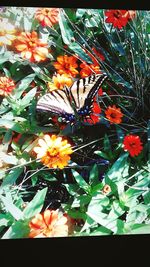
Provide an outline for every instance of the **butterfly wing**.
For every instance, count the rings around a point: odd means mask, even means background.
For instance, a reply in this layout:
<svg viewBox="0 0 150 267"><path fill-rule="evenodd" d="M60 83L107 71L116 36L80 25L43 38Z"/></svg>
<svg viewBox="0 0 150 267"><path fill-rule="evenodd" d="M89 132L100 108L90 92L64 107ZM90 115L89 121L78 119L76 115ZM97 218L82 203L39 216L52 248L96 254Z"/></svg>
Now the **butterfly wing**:
<svg viewBox="0 0 150 267"><path fill-rule="evenodd" d="M108 75L102 74L94 74L92 75L82 79L80 79L74 82L70 89L70 93L71 97L75 103L77 111L84 110L87 106L89 110L90 110L92 106L93 100L98 91L105 80L106 80L107 76Z"/></svg>
<svg viewBox="0 0 150 267"><path fill-rule="evenodd" d="M67 122L68 121L73 121L75 116L75 110L80 116L80 111L81 111L87 110L87 114L86 115L90 113L92 106L93 100L99 89L102 84L107 77L105 74L99 75L101 74L97 75L94 74L90 76L85 78L76 80L70 88L66 88L62 90L56 90L46 94L40 98L37 104L37 110L46 111L48 111L55 115L60 116Z"/></svg>
<svg viewBox="0 0 150 267"><path fill-rule="evenodd" d="M47 111L50 112L55 115L59 115L61 116L67 114L74 114L74 111L70 104L66 90L56 90L46 94L39 99L37 103L37 110L43 111Z"/></svg>

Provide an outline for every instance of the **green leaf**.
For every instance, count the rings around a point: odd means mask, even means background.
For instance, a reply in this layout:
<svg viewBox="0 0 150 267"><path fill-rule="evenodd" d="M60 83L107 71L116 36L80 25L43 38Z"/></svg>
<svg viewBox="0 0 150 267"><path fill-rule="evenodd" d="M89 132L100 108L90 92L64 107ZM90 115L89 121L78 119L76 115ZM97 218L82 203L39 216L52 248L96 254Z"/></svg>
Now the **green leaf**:
<svg viewBox="0 0 150 267"><path fill-rule="evenodd" d="M79 188L78 184L63 184L66 188L70 195L75 196L79 196L78 191L80 190L80 186Z"/></svg>
<svg viewBox="0 0 150 267"><path fill-rule="evenodd" d="M13 201L10 195L6 195L6 197L2 196L0 196L0 198L3 203L4 204L7 211L11 213L10 214L17 220L20 220L21 219L23 214L21 210L17 207L16 206L13 202Z"/></svg>
<svg viewBox="0 0 150 267"><path fill-rule="evenodd" d="M132 228L132 229L125 233L128 234L149 234L150 232L150 224L134 224Z"/></svg>
<svg viewBox="0 0 150 267"><path fill-rule="evenodd" d="M27 106L28 106L30 102L34 97L36 93L37 89L36 87L32 89L21 99L22 109L22 110Z"/></svg>
<svg viewBox="0 0 150 267"><path fill-rule="evenodd" d="M85 61L90 64L91 64L93 63L91 59L88 55L89 54L86 54L81 46L76 42L73 42L68 45L70 49L74 51L79 57L80 58L84 61Z"/></svg>
<svg viewBox="0 0 150 267"><path fill-rule="evenodd" d="M125 211L122 206L120 202L118 200L114 200L111 206L111 208L110 212L108 216L108 218L114 218L115 219L119 217L124 213L125 213Z"/></svg>
<svg viewBox="0 0 150 267"><path fill-rule="evenodd" d="M128 155L126 152L125 154L121 155L112 166L111 169L107 172L107 176L110 177L108 178L115 182L119 181L122 177L122 172L124 171L124 167L128 157Z"/></svg>
<svg viewBox="0 0 150 267"><path fill-rule="evenodd" d="M91 188L86 182L80 174L74 170L72 170L73 175L80 188L81 188L87 193L89 193L91 189Z"/></svg>
<svg viewBox="0 0 150 267"><path fill-rule="evenodd" d="M8 213L6 214L0 214L0 227L3 226L8 226L10 222L11 218L9 214Z"/></svg>
<svg viewBox="0 0 150 267"><path fill-rule="evenodd" d="M73 33L68 24L68 22L65 17L62 11L61 13L60 11L59 24L61 32L61 35L63 40L66 45L69 45L71 41L74 37Z"/></svg>
<svg viewBox="0 0 150 267"><path fill-rule="evenodd" d="M87 205L90 201L91 199L91 197L87 195L82 195L77 197L76 197L73 202L71 206L71 208L79 207Z"/></svg>
<svg viewBox="0 0 150 267"><path fill-rule="evenodd" d="M89 182L92 186L97 184L98 182L99 184L99 174L98 167L95 163L94 165L91 171L90 170L89 178Z"/></svg>
<svg viewBox="0 0 150 267"><path fill-rule="evenodd" d="M13 91L15 95L16 99L19 99L24 91L25 91L34 79L36 75L37 74L34 73L30 74L20 81L19 84L15 90Z"/></svg>
<svg viewBox="0 0 150 267"><path fill-rule="evenodd" d="M38 192L37 193L34 198L30 201L24 210L23 213L24 218L28 219L32 217L41 211L41 210L43 206L47 191L48 188L47 187L43 189Z"/></svg>
<svg viewBox="0 0 150 267"><path fill-rule="evenodd" d="M112 231L103 226L99 226L101 227L96 227L98 228L94 231L90 233L90 236L94 236L101 235L99 236L104 235L109 235L113 232Z"/></svg>
<svg viewBox="0 0 150 267"><path fill-rule="evenodd" d="M109 161L110 158L107 154L99 150L100 151L96 151L93 153L105 159L108 159Z"/></svg>
<svg viewBox="0 0 150 267"><path fill-rule="evenodd" d="M98 209L93 209L89 211L87 211L87 215L89 216L96 222L110 230L115 234L119 231L120 233L123 232L123 226L124 226L123 222L119 219L112 219L108 218L108 215L102 212L97 208Z"/></svg>
<svg viewBox="0 0 150 267"><path fill-rule="evenodd" d="M18 220L20 221L15 222L7 231L3 236L2 239L13 239L24 238L28 237L29 233L30 230L28 225L28 221L24 221Z"/></svg>
<svg viewBox="0 0 150 267"><path fill-rule="evenodd" d="M9 173L5 178L3 181L2 186L1 184L1 189L4 189L2 188L8 185L12 185L17 179L23 171L23 167L17 167L19 168L12 169Z"/></svg>
<svg viewBox="0 0 150 267"><path fill-rule="evenodd" d="M107 152L111 152L112 148L111 150L111 146L110 141L107 134L105 134L104 139L104 150L107 154Z"/></svg>

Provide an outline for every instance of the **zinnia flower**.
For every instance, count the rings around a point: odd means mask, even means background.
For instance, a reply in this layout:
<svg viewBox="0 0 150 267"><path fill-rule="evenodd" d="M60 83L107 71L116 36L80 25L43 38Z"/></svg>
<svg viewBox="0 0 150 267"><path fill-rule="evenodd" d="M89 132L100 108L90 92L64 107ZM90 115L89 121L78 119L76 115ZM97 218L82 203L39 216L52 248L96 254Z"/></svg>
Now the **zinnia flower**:
<svg viewBox="0 0 150 267"><path fill-rule="evenodd" d="M136 156L140 154L143 148L143 146L139 136L135 135L129 135L125 136L123 143L123 146L124 150L129 152L129 153L132 157Z"/></svg>
<svg viewBox="0 0 150 267"><path fill-rule="evenodd" d="M61 237L68 236L70 231L69 226L70 221L68 217L61 213L56 210L50 210L48 209L43 212L44 213L39 213L36 215L34 217L30 222L29 224L30 230L29 236L30 238L34 238L43 237L41 238L48 237Z"/></svg>
<svg viewBox="0 0 150 267"><path fill-rule="evenodd" d="M85 121L86 121L91 124L95 124L99 122L100 120L99 114L101 113L101 109L99 105L98 105L96 101L94 101L92 110L92 114L90 114L90 118L86 119Z"/></svg>
<svg viewBox="0 0 150 267"><path fill-rule="evenodd" d="M61 74L67 74L73 77L76 77L77 73L78 75L78 70L76 68L78 67L77 60L74 56L69 56L65 55L63 56L59 56L57 57L57 61L53 63L54 67L56 68L58 73Z"/></svg>
<svg viewBox="0 0 150 267"><path fill-rule="evenodd" d="M59 8L38 8L36 12L35 17L40 23L43 27L46 26L52 27L53 25L58 23L59 18L58 14L59 16Z"/></svg>
<svg viewBox="0 0 150 267"><path fill-rule="evenodd" d="M124 15L128 17L128 19L132 20L133 19L134 19L136 15L136 11L134 10L127 10L126 14Z"/></svg>
<svg viewBox="0 0 150 267"><path fill-rule="evenodd" d="M102 71L100 71L100 66L98 61L96 57L90 53L85 49L86 53L89 55L93 62L93 64L87 64L86 62L82 62L80 65L81 71L80 69L80 74L81 78L87 77L91 75L93 72L97 74L98 74ZM105 57L100 53L93 47L92 49L94 53L100 60L101 61L105 60Z"/></svg>
<svg viewBox="0 0 150 267"><path fill-rule="evenodd" d="M3 76L5 77L0 77L0 95L5 96L6 96L12 92L12 90L14 90L16 86L15 85L14 81L10 78Z"/></svg>
<svg viewBox="0 0 150 267"><path fill-rule="evenodd" d="M105 194L109 194L111 191L111 187L107 184L103 187L102 192Z"/></svg>
<svg viewBox="0 0 150 267"><path fill-rule="evenodd" d="M105 112L106 116L106 117L111 123L115 123L118 124L122 122L122 119L120 119L124 116L123 115L120 108L118 108L114 105L111 107L110 105Z"/></svg>
<svg viewBox="0 0 150 267"><path fill-rule="evenodd" d="M129 17L127 15L127 10L107 10L109 11L105 11L105 16L107 17L105 21L108 23L112 23L112 25L116 28L120 29L124 27L128 23Z"/></svg>
<svg viewBox="0 0 150 267"><path fill-rule="evenodd" d="M7 45L11 45L13 40L17 37L14 35L16 31L15 26L10 23L9 23L8 19L4 18L5 19L0 20L0 46L5 45L3 44Z"/></svg>
<svg viewBox="0 0 150 267"><path fill-rule="evenodd" d="M18 36L16 41L14 42L14 46L18 52L21 52L21 56L25 59L27 59L31 61L32 62L38 62L43 61L47 58L49 51L48 53L47 43L42 42L38 37L37 32L33 31L31 33L29 32L23 32Z"/></svg>
<svg viewBox="0 0 150 267"><path fill-rule="evenodd" d="M84 78L89 76L94 73L99 74L101 72L100 69L99 65L93 64L88 64L85 62L84 62L80 64L80 69L81 67L80 74L81 78Z"/></svg>
<svg viewBox="0 0 150 267"><path fill-rule="evenodd" d="M56 74L58 75L54 75L52 78L52 81L54 82L48 82L48 85L49 91L57 90L58 89L63 89L65 86L69 87L73 84L73 80L72 79L69 75L65 74L59 75L61 74Z"/></svg>
<svg viewBox="0 0 150 267"><path fill-rule="evenodd" d="M70 161L70 157L69 155L73 153L73 149L72 151L71 147L70 143L69 145L67 140L63 140L62 137L58 137L55 135L50 136L50 135L47 134L43 136L45 137L39 139L38 142L39 146L38 146L33 149L36 154L37 152L37 158L40 159L43 164L50 168L58 168L62 169L66 166L67 166L69 159Z"/></svg>

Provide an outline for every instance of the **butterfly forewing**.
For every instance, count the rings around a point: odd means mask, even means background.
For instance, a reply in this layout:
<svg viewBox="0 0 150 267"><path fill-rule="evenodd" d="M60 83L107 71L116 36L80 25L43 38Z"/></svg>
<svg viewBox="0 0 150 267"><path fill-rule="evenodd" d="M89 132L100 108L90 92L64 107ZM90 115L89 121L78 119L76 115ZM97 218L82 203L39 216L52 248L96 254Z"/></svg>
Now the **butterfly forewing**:
<svg viewBox="0 0 150 267"><path fill-rule="evenodd" d="M80 79L74 82L70 89L70 93L76 105L76 109L79 110L88 104L86 103L89 102L90 104L89 109L91 105L94 97L97 93L104 80L105 80L107 76L103 74L101 75L102 74L96 75L94 74L90 76L82 79Z"/></svg>
<svg viewBox="0 0 150 267"><path fill-rule="evenodd" d="M46 94L40 98L37 104L37 110L49 111L50 112L55 114L55 113L59 115L67 113L70 114L74 114L74 111L70 104L69 100L65 91L63 90L56 90L58 91L53 91L49 93Z"/></svg>

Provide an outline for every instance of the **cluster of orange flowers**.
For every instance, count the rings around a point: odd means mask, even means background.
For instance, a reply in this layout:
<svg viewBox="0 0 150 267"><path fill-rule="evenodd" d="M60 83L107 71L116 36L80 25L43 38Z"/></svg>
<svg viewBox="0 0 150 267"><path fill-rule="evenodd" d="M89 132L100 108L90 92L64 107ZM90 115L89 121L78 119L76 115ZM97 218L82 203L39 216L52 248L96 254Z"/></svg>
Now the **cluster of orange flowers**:
<svg viewBox="0 0 150 267"><path fill-rule="evenodd" d="M20 53L21 57L24 59L30 60L32 62L38 62L43 61L47 59L49 53L48 44L44 42L40 39L36 31L28 32L21 32L16 36L17 31L13 25L6 19L0 19L0 45L12 45L13 49ZM37 8L35 15L35 19L38 20L41 25L51 27L59 22L59 8L39 8L38 10Z"/></svg>

